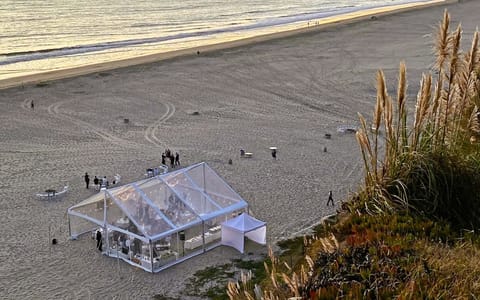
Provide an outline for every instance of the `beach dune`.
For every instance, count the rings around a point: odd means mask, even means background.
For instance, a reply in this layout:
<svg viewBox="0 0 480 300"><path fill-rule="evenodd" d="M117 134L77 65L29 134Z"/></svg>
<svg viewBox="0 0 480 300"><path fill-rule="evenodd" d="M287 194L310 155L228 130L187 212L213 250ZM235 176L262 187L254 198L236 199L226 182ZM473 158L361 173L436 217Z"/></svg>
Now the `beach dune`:
<svg viewBox="0 0 480 300"><path fill-rule="evenodd" d="M2 221L0 295L7 299L150 299L153 295L162 294L183 299L197 298L183 294L186 282L194 271L244 257L233 249L222 247L153 275L99 254L90 235L75 241L68 240L67 208L96 192L85 188L82 176L86 174L111 177L120 173L123 182L136 181L144 175L145 169L160 164L161 153L167 148L180 153L180 162L185 165L206 160L249 204L254 216L267 222L269 243L304 232L324 216L334 213L341 201L357 190L362 181L362 162L354 134L340 130L358 126L358 111L369 118L375 101L375 72L381 67L385 72L390 93L394 93L398 65L401 60L406 60L409 83L409 103L412 110L421 74L432 65L433 28L441 19L445 7L451 13L454 25L461 21L465 35L472 35L478 23L479 0L408 11L302 33L287 37L229 48L113 70L111 66L87 70L91 74L52 81L48 80L84 72L63 71L52 77L43 75L24 82L43 82L0 90L0 217ZM65 197L48 201L39 200L34 195L48 188L61 188L66 184L72 187ZM254 154L252 158L240 159L240 148ZM331 189L336 207L325 206ZM277 147L277 160L272 159L269 147ZM253 247L254 255L265 253L265 248ZM58 241L58 245L50 245L54 236Z"/></svg>

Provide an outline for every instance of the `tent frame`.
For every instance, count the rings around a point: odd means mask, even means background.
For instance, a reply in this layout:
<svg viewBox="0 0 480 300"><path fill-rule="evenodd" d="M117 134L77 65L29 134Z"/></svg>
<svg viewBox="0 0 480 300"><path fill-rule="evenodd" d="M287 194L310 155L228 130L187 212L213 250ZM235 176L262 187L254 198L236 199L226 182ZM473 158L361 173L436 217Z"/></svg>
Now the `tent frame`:
<svg viewBox="0 0 480 300"><path fill-rule="evenodd" d="M77 237L92 231L89 230L73 235L70 218L72 216L86 220L103 229L105 233L106 249L103 253L111 257L119 258L133 265L153 273L158 272L183 261L212 249L221 245L221 241L215 242L207 247L205 236L206 232L206 223L219 217L224 216L226 217L234 213L248 212L248 203L239 196L226 181L213 171L206 163L202 162L176 171L164 174L160 174L145 180L128 184L110 189L102 189L99 193L104 193L102 200L88 202L90 198L80 203L69 208L67 212L68 216L69 233L72 239L77 239ZM179 241L179 233L190 228L201 225L201 229L202 245L201 249L192 249L193 251L186 255L183 250L183 256L156 268L154 266L154 254L153 247L154 243L167 237L175 235ZM169 190L192 213L197 216L197 219L185 224L177 226L161 211L139 186L139 183L143 184L152 180L159 180L165 187L165 194ZM131 187L138 196L142 202L155 211L170 228L163 232L154 235L148 234L136 220L120 200L116 197L115 192L123 187ZM137 239L149 245L150 257L150 269L123 257L118 257L118 248L116 249L115 254L111 253L109 242L109 231L115 231ZM168 179L173 178L180 175L184 176L190 185L190 187L180 183L176 185L190 189L199 193L209 204L217 209L216 211L200 214L181 196L175 187L168 183ZM118 207L141 233L140 235L118 227L108 222L108 208L107 199L109 199ZM227 195L223 195L213 192L207 191L206 167L218 177L229 192L239 197L236 199ZM99 202L103 200L103 220L99 220L80 212L73 210L83 206ZM197 185L190 175L186 172L190 170L202 166L203 178L203 188ZM212 199L209 193L222 197L235 203L223 208Z"/></svg>

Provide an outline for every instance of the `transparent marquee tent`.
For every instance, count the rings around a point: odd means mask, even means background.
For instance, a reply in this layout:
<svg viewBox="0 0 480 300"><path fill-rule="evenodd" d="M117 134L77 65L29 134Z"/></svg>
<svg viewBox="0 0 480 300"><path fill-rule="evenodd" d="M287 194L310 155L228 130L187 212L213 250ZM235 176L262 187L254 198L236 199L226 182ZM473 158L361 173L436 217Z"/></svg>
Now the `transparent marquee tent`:
<svg viewBox="0 0 480 300"><path fill-rule="evenodd" d="M80 235L100 230L104 243L103 250L106 255L120 259L151 272L156 272L220 245L221 235L221 224L247 211L249 205L218 175L205 163L200 163L178 170L110 189L105 189L80 203L68 209L70 236L76 240Z"/></svg>

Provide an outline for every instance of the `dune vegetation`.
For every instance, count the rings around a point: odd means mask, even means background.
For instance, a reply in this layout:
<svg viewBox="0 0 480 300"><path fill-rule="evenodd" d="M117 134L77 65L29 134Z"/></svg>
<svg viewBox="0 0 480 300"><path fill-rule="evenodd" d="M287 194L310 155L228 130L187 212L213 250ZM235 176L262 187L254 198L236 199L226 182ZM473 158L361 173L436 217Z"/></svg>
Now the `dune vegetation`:
<svg viewBox="0 0 480 300"><path fill-rule="evenodd" d="M232 299L383 299L387 298L410 299L474 299L480 295L480 239L477 230L480 226L480 145L480 66L478 32L474 33L469 50L461 49L462 27L451 29L449 13L445 12L443 21L439 24L435 44L435 59L433 68L422 76L414 110L409 111L407 105L407 70L405 62L400 63L396 95L388 94L384 74L380 69L377 74L377 94L375 108L371 119L359 115L361 128L355 133L364 163L365 175L361 190L343 204L334 222L319 226L314 234L282 243L283 250L277 257L272 251L264 263L264 278L256 278L255 285L247 273L239 281L228 283L227 295Z"/></svg>

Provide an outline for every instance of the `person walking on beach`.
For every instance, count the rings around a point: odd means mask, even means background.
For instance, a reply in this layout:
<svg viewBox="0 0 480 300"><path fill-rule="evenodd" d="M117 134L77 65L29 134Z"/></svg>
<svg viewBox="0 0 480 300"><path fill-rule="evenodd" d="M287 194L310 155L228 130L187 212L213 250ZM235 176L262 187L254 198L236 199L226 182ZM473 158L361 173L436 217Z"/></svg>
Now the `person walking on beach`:
<svg viewBox="0 0 480 300"><path fill-rule="evenodd" d="M90 181L88 173L85 173L84 178L86 185L87 190L89 187L89 183Z"/></svg>
<svg viewBox="0 0 480 300"><path fill-rule="evenodd" d="M177 151L175 154L175 165L178 165L179 167L180 163L179 158L179 154Z"/></svg>
<svg viewBox="0 0 480 300"><path fill-rule="evenodd" d="M165 153L162 153L162 157L161 155L162 159L161 161L162 165L165 165L165 157L166 159Z"/></svg>
<svg viewBox="0 0 480 300"><path fill-rule="evenodd" d="M332 195L332 191L329 191L328 196L327 206L329 206L330 201L333 207L334 205L333 197Z"/></svg>
<svg viewBox="0 0 480 300"><path fill-rule="evenodd" d="M273 149L271 152L273 159L277 160L276 159L276 155L277 153L276 149Z"/></svg>
<svg viewBox="0 0 480 300"><path fill-rule="evenodd" d="M171 164L171 168L174 168L175 164L175 158L173 154L171 154L170 159Z"/></svg>
<svg viewBox="0 0 480 300"><path fill-rule="evenodd" d="M102 251L102 235L100 231L101 230L97 230L96 235L97 246L96 246L99 251Z"/></svg>
<svg viewBox="0 0 480 300"><path fill-rule="evenodd" d="M34 102L35 101L31 100L31 109L34 110Z"/></svg>

